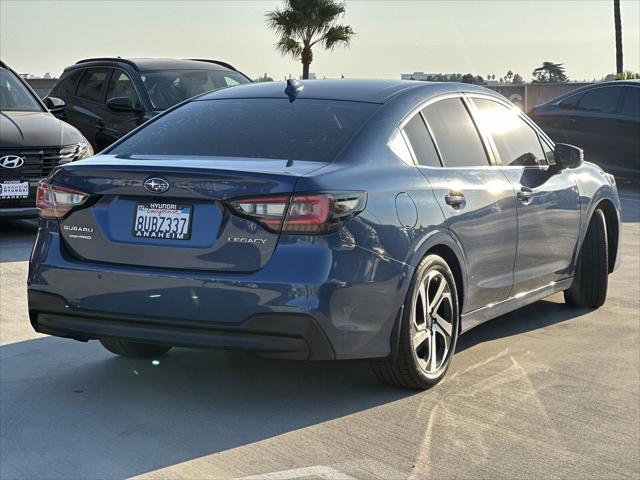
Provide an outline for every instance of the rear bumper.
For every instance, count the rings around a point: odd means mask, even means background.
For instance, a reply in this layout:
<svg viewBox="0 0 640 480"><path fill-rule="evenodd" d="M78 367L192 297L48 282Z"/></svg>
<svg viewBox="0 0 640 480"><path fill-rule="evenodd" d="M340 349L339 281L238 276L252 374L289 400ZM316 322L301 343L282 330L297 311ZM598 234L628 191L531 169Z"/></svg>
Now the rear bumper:
<svg viewBox="0 0 640 480"><path fill-rule="evenodd" d="M28 280L29 311L32 325L39 332L81 340L112 338L160 344L249 350L272 356L301 359L347 359L384 357L390 353L392 332L412 273L411 267L359 247L332 244L336 239L321 236L308 238L302 245L297 238L290 241L283 236L267 265L257 272L245 274L227 274L154 269L81 261L70 256L62 244L57 225L42 221L32 255Z"/></svg>
<svg viewBox="0 0 640 480"><path fill-rule="evenodd" d="M74 312L60 297L31 289L28 295L30 319L35 330L42 333L84 341L103 338L112 338L173 346L216 348L251 351L270 357L301 360L327 360L335 358L335 354L322 330L311 316L303 315L281 315L257 314L238 325L231 325L185 321L181 319L155 318L142 318L129 315L119 315L96 312Z"/></svg>
<svg viewBox="0 0 640 480"><path fill-rule="evenodd" d="M14 219L23 218L34 218L38 216L38 209L35 207L26 207L8 208L4 208L0 207L0 218L16 218Z"/></svg>

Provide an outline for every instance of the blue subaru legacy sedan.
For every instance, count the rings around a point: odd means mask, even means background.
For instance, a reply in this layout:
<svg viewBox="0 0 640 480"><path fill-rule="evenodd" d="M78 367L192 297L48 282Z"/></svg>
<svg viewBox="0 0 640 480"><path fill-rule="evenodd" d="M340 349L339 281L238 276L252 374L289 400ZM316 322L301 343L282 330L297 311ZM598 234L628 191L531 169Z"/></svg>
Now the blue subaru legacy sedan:
<svg viewBox="0 0 640 480"><path fill-rule="evenodd" d="M620 204L613 176L584 160L580 148L553 142L506 99L490 90L465 84L388 81L337 80L246 85L204 94L161 114L93 158L61 166L39 185L38 202L41 220L30 264L28 291L30 320L36 331L83 341L98 339L110 352L129 357L155 357L175 346L239 349L284 359L369 359L376 376L389 384L416 389L428 388L442 379L450 364L459 335L481 323L560 291L571 306L597 308L605 302L608 277L618 260Z"/></svg>

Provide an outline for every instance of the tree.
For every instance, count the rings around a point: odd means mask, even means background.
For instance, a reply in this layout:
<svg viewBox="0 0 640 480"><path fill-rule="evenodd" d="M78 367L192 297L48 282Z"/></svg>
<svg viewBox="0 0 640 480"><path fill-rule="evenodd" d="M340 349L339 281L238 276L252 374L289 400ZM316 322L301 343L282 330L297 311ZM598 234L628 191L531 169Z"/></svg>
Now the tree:
<svg viewBox="0 0 640 480"><path fill-rule="evenodd" d="M264 75L253 80L254 83L271 82L273 81L273 78L267 75L267 73L264 74Z"/></svg>
<svg viewBox="0 0 640 480"><path fill-rule="evenodd" d="M627 80L640 79L640 74L627 70L629 71L619 73L615 75L615 79L618 80Z"/></svg>
<svg viewBox="0 0 640 480"><path fill-rule="evenodd" d="M514 74L510 69L506 74L504 78L505 78L506 82L511 82L512 78L513 78Z"/></svg>
<svg viewBox="0 0 640 480"><path fill-rule="evenodd" d="M513 84L521 84L523 83L523 79L518 73L514 74L512 81Z"/></svg>
<svg viewBox="0 0 640 480"><path fill-rule="evenodd" d="M285 0L283 8L266 13L266 21L269 27L277 33L280 37L276 45L277 50L284 55L289 55L302 62L303 68L302 79L309 79L309 67L313 60L313 47L318 44L329 50L333 50L337 46L348 46L355 33L350 25L339 24L336 22L345 14L345 3L340 0Z"/></svg>
<svg viewBox="0 0 640 480"><path fill-rule="evenodd" d="M614 18L615 32L616 54L616 73L619 74L624 72L623 65L622 34L622 27L620 5L620 0L614 0Z"/></svg>
<svg viewBox="0 0 640 480"><path fill-rule="evenodd" d="M464 74L461 79L462 83L466 83L470 84L474 83L474 75L470 73L466 73L468 74Z"/></svg>
<svg viewBox="0 0 640 480"><path fill-rule="evenodd" d="M535 82L544 83L555 83L568 81L563 64L559 64L545 61L542 66L535 69L532 73Z"/></svg>

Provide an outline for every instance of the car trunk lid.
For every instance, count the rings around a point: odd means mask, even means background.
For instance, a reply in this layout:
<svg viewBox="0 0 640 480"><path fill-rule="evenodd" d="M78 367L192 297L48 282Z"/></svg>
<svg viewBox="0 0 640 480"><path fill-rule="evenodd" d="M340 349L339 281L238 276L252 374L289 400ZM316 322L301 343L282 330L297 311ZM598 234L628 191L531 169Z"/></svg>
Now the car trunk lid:
<svg viewBox="0 0 640 480"><path fill-rule="evenodd" d="M138 156L117 157L101 156L64 167L53 174L50 182L90 194L86 206L72 211L60 221L61 234L71 254L80 260L158 268L242 272L256 271L265 265L275 249L279 233L249 218L237 215L230 206L231 199L267 196L290 196L298 178L326 165L320 162L227 158L152 157Z"/></svg>

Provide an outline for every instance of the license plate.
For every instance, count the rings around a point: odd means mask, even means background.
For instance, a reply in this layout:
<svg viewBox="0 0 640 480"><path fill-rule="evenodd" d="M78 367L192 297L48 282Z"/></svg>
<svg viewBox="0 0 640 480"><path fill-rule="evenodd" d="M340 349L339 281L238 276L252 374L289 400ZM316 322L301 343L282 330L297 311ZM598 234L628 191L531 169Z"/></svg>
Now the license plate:
<svg viewBox="0 0 640 480"><path fill-rule="evenodd" d="M0 199L21 199L28 198L29 194L29 181L5 181L0 183Z"/></svg>
<svg viewBox="0 0 640 480"><path fill-rule="evenodd" d="M133 227L133 236L139 238L167 239L168 240L190 240L191 217L192 207L193 206L169 203L147 203L143 204L137 204Z"/></svg>

